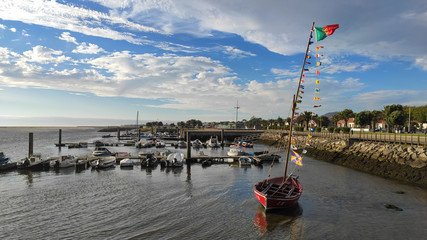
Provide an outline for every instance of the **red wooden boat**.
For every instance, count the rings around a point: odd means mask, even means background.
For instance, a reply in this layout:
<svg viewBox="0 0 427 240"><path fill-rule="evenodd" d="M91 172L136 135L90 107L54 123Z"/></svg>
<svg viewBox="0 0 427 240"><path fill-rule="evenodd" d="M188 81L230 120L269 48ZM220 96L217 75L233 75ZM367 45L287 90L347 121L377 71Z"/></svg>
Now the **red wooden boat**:
<svg viewBox="0 0 427 240"><path fill-rule="evenodd" d="M279 209L292 207L296 205L301 195L303 190L301 185L295 177L291 176L283 184L283 177L278 177L264 180L255 184L254 189L255 195L259 202L263 205L266 210Z"/></svg>

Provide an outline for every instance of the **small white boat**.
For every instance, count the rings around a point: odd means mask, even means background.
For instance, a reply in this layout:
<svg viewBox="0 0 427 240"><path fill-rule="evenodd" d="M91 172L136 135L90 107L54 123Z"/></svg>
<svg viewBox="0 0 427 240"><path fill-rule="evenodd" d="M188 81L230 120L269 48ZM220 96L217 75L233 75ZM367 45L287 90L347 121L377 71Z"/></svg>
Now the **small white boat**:
<svg viewBox="0 0 427 240"><path fill-rule="evenodd" d="M184 161L185 161L183 153L173 153L169 155L168 156L166 160L162 162L162 166L165 167L183 167Z"/></svg>
<svg viewBox="0 0 427 240"><path fill-rule="evenodd" d="M112 156L107 156L109 157L103 157L98 159L91 162L91 166L96 169L102 169L112 167L115 165L116 159L116 158Z"/></svg>
<svg viewBox="0 0 427 240"><path fill-rule="evenodd" d="M114 154L110 152L107 148L103 147L96 147L94 151L93 150L92 155L96 157L103 156L110 156Z"/></svg>
<svg viewBox="0 0 427 240"><path fill-rule="evenodd" d="M213 138L215 137L211 137L207 142L208 143L206 143L208 147L215 148L220 146L219 142L218 141L217 137Z"/></svg>
<svg viewBox="0 0 427 240"><path fill-rule="evenodd" d="M247 155L246 152L243 151L239 149L235 148L230 148L228 152L227 153L228 156L242 156Z"/></svg>
<svg viewBox="0 0 427 240"><path fill-rule="evenodd" d="M157 147L155 148L164 148L166 146L165 142L161 141L157 141L155 146Z"/></svg>
<svg viewBox="0 0 427 240"><path fill-rule="evenodd" d="M203 147L203 143L198 139L197 139L193 141L192 142L192 146L195 148L202 148Z"/></svg>
<svg viewBox="0 0 427 240"><path fill-rule="evenodd" d="M26 168L34 170L37 170L48 169L50 161L42 159L41 154L39 153L34 153L29 157L25 158L18 162L17 164L17 168L22 169L26 169Z"/></svg>
<svg viewBox="0 0 427 240"><path fill-rule="evenodd" d="M145 138L141 139L142 140L136 142L135 145L136 148L149 148L153 146L154 146L153 141L151 140L146 139L148 138Z"/></svg>
<svg viewBox="0 0 427 240"><path fill-rule="evenodd" d="M122 168L124 167L133 168L134 164L135 166L136 161L134 159L126 158L120 161L120 167Z"/></svg>
<svg viewBox="0 0 427 240"><path fill-rule="evenodd" d="M244 156L243 156L241 157L240 157L238 161L239 161L239 166L242 167L250 167L252 162L252 159L248 157Z"/></svg>
<svg viewBox="0 0 427 240"><path fill-rule="evenodd" d="M49 164L50 167L53 168L64 168L75 167L77 160L78 159L73 156L70 155L66 156L62 156L55 160L51 160Z"/></svg>

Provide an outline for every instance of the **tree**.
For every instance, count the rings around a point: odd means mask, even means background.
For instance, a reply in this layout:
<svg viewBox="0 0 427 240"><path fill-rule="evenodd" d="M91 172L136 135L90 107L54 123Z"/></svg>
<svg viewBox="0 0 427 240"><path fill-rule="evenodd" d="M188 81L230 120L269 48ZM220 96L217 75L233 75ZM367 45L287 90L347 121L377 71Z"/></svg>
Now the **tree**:
<svg viewBox="0 0 427 240"><path fill-rule="evenodd" d="M371 124L372 128L371 128L374 132L375 130L375 123L381 120L384 120L384 112L382 111L374 110L370 113L372 113L372 120Z"/></svg>
<svg viewBox="0 0 427 240"><path fill-rule="evenodd" d="M302 123L305 128L306 126L308 130L308 122L311 120L312 116L312 112L303 111L305 112L301 114L297 119L298 124L301 124Z"/></svg>
<svg viewBox="0 0 427 240"><path fill-rule="evenodd" d="M384 114L386 119L387 125L387 132L390 132L390 127L394 127L396 125L403 125L405 120L405 113L403 109L402 105L398 104L394 104L392 105L388 105L384 107ZM403 121L404 122L400 123L401 117L398 116L403 116ZM394 113L392 112L398 112L396 113L392 114ZM393 114L393 118L392 116Z"/></svg>
<svg viewBox="0 0 427 240"><path fill-rule="evenodd" d="M355 115L352 110L348 109L345 109L341 112L340 113L341 117L344 119L345 123L345 127L347 127L348 119L355 116Z"/></svg>
<svg viewBox="0 0 427 240"><path fill-rule="evenodd" d="M365 125L370 125L371 122L373 118L373 114L369 111L363 111L357 114L356 113L355 119L355 123L361 127L361 128L367 126Z"/></svg>
<svg viewBox="0 0 427 240"><path fill-rule="evenodd" d="M334 122L335 127L339 127L338 126L337 122L343 118L341 114L341 112L338 113L332 116L332 118Z"/></svg>
<svg viewBox="0 0 427 240"><path fill-rule="evenodd" d="M315 120L317 124L321 127L321 126L326 127L328 126L330 121L328 117L324 116L321 116L319 117Z"/></svg>

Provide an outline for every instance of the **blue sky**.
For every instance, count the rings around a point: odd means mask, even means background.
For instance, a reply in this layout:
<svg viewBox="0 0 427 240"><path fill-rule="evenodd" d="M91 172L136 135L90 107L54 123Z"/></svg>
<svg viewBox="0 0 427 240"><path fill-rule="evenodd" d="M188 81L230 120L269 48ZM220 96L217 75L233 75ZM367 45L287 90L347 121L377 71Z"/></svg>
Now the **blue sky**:
<svg viewBox="0 0 427 240"><path fill-rule="evenodd" d="M392 1L378 0L341 1L337 0L277 1L238 0L232 1L184 0L180 1L106 0L67 1L3 0L0 4L0 126L39 125L115 125L135 122L137 110L143 121L175 122L196 119L204 121L235 121L235 105L239 102L239 119L249 119L253 116L266 119L289 116L291 99L296 89L312 22L318 27L340 23L340 28L331 36L310 46L311 63L306 74L301 111L313 111L319 114L351 108L355 113L365 110L382 110L385 105L394 104L417 106L427 104L427 47L425 43L427 28L427 6L423 0ZM323 62L319 68L315 66L316 60ZM313 93L316 86L321 90L318 94ZM317 59L313 56L318 53L324 55ZM321 100L316 102L313 96L318 96ZM319 79L320 85L315 85L315 79ZM317 45L325 48L316 51ZM312 107L321 103L320 109ZM319 77L314 73L320 71Z"/></svg>

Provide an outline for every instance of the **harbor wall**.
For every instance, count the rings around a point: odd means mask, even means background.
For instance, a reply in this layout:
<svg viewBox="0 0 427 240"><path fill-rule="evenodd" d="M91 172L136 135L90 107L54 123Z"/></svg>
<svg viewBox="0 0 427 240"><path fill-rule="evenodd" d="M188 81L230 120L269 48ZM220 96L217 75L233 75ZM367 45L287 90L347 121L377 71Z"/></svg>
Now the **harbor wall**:
<svg viewBox="0 0 427 240"><path fill-rule="evenodd" d="M340 165L354 169L386 178L393 179L427 188L427 151L425 147L414 145L404 145L389 143L365 141L361 142L344 139L333 139L320 137L294 136L295 146L300 148L306 146L307 151L306 155L312 158ZM286 144L287 140L283 133L265 132L259 140L264 143L280 145ZM307 141L311 146L306 145Z"/></svg>

